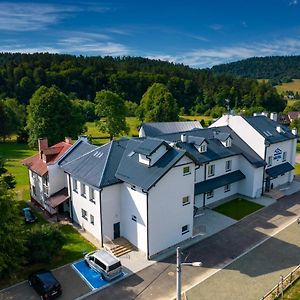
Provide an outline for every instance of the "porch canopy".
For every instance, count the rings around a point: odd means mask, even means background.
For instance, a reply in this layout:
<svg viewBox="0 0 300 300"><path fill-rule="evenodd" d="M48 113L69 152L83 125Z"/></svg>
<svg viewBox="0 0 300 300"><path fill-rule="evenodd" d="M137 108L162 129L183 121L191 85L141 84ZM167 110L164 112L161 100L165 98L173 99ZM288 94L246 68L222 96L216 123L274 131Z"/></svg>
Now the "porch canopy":
<svg viewBox="0 0 300 300"><path fill-rule="evenodd" d="M282 164L266 169L266 173L271 177L274 178L285 173L290 171L294 169L294 167L288 162Z"/></svg>
<svg viewBox="0 0 300 300"><path fill-rule="evenodd" d="M201 194L218 188L241 180L245 178L245 175L239 170L217 177L201 182L195 184L195 195Z"/></svg>
<svg viewBox="0 0 300 300"><path fill-rule="evenodd" d="M48 204L53 208L55 208L59 205L65 201L69 198L68 191L68 189L67 188L63 188L63 189L59 191L47 199Z"/></svg>

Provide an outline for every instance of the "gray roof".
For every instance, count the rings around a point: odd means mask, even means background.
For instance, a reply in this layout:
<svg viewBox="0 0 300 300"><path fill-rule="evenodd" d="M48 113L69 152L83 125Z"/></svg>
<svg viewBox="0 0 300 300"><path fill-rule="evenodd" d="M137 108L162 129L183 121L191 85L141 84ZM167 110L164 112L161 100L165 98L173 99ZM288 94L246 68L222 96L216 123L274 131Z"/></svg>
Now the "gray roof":
<svg viewBox="0 0 300 300"><path fill-rule="evenodd" d="M163 144L164 144L167 146L169 145L161 139L147 138L142 141L135 150L136 153L139 153L145 155L150 155L154 152Z"/></svg>
<svg viewBox="0 0 300 300"><path fill-rule="evenodd" d="M149 190L177 161L185 155L185 151L183 150L177 149L170 147L166 153L152 166L148 166L139 162L139 154L134 152L134 150L139 148L139 146L145 141L142 139L132 139L128 141L126 150L125 150L116 173L116 177L121 180L133 185L137 186L145 190Z"/></svg>
<svg viewBox="0 0 300 300"><path fill-rule="evenodd" d="M61 167L68 173L87 184L100 188L120 182L120 180L115 177L115 173L127 144L128 140L121 140L119 141L112 141L109 143L98 147L85 142L72 151L60 162Z"/></svg>
<svg viewBox="0 0 300 300"><path fill-rule="evenodd" d="M265 116L255 116L251 117L244 117L245 120L257 131L271 144L288 140L296 138L296 136L292 134L291 130L288 127L281 125L273 120ZM283 132L279 133L276 129L277 126L280 126L283 130Z"/></svg>
<svg viewBox="0 0 300 300"><path fill-rule="evenodd" d="M286 162L285 163L277 165L278 166L271 167L267 169L266 168L266 172L270 177L274 178L280 175L290 171L294 169L294 168L290 163Z"/></svg>
<svg viewBox="0 0 300 300"><path fill-rule="evenodd" d="M222 127L207 128L195 130L186 133L188 141L193 139L190 137L200 137L204 138L208 142L207 151L202 153L201 153L195 148L193 144L189 143L184 143L180 141L181 133L176 133L164 135L160 136L160 138L173 142L177 142L178 146L184 149L200 164L228 157L235 155L242 155L256 168L264 166L266 164L264 160L233 131L230 127L226 126L220 126ZM232 143L230 147L226 147L222 144L220 140L215 138L216 132L223 137L232 137Z"/></svg>
<svg viewBox="0 0 300 300"><path fill-rule="evenodd" d="M144 123L142 124L142 128L146 137L155 137L159 135L177 132L181 132L188 131L192 130L196 128L198 129L202 127L199 121L181 121L177 122L162 122Z"/></svg>
<svg viewBox="0 0 300 300"><path fill-rule="evenodd" d="M245 178L245 175L239 170L220 176L201 182L195 184L195 195L201 194L218 188L241 180Z"/></svg>

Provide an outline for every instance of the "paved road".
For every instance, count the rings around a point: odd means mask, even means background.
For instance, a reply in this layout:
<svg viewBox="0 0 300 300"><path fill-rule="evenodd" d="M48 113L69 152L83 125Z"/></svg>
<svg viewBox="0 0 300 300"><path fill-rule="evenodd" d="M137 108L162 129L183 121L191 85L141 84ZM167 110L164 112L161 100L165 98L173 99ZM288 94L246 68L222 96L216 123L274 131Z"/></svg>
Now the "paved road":
<svg viewBox="0 0 300 300"><path fill-rule="evenodd" d="M56 277L60 282L63 288L63 295L58 299L63 300L71 300L76 298L87 293L91 290L84 282L79 276L70 266L66 266L55 270L53 272ZM41 298L37 294L29 285L27 281L23 283L19 284L7 289L0 293L0 300L37 300Z"/></svg>
<svg viewBox="0 0 300 300"><path fill-rule="evenodd" d="M188 289L200 282L245 252L252 247L263 241L269 236L275 234L292 221L300 214L300 192L283 198L274 204L261 210L256 213L249 216L237 223L185 250L184 253L188 261L202 261L204 265L202 268L185 267L182 280L183 284L183 290ZM176 271L175 266L175 255L163 261L155 264L107 288L85 298L86 299L120 299L124 300L129 299L170 299L175 297L175 275ZM265 254L268 255L270 260L281 260L281 256L275 251L269 251ZM244 266L243 274L253 273L253 277L259 275L249 266ZM298 247L292 244L285 248L293 254L298 251ZM278 248L285 244L274 237ZM283 266L285 270L292 265L288 262L284 261ZM216 291L219 287L218 283L212 287ZM273 271L278 271L278 265ZM264 272L271 273L272 269ZM279 277L276 273L274 277Z"/></svg>
<svg viewBox="0 0 300 300"><path fill-rule="evenodd" d="M232 299L239 300L246 300L259 299L277 284L281 275L285 276L300 263L300 227L295 221L294 223L261 245L237 260L224 269L212 276L187 292L186 295L188 300L209 300L213 299L224 300Z"/></svg>

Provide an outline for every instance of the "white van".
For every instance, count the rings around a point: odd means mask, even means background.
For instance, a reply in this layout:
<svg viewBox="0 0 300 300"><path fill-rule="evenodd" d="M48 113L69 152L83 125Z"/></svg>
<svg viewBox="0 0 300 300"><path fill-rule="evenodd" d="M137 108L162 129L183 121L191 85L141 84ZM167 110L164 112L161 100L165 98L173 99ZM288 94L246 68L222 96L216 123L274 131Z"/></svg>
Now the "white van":
<svg viewBox="0 0 300 300"><path fill-rule="evenodd" d="M87 264L94 270L102 275L102 278L109 281L121 275L122 273L122 268L120 260L112 254L106 251L101 249L101 250L94 251L85 255L84 258Z"/></svg>

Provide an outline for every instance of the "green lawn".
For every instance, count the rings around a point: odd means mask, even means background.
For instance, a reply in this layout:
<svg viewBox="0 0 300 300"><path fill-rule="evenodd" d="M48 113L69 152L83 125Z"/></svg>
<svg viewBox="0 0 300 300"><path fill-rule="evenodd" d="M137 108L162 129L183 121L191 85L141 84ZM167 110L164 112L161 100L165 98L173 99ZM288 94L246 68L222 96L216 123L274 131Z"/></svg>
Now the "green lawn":
<svg viewBox="0 0 300 300"><path fill-rule="evenodd" d="M298 279L295 283L284 292L284 299L287 300L299 300L300 298L300 280ZM282 298L280 297L276 298L279 300Z"/></svg>
<svg viewBox="0 0 300 300"><path fill-rule="evenodd" d="M215 208L214 207L214 211L218 212L236 220L239 220L248 215L262 208L263 208L263 206L246 200L241 198L238 198L223 204Z"/></svg>

